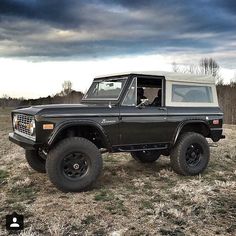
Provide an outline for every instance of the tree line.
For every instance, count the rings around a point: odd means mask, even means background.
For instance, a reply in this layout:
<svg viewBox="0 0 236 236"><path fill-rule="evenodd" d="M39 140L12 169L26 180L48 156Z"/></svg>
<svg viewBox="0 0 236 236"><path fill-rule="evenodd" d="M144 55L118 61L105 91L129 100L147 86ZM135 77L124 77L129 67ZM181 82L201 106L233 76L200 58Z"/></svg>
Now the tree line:
<svg viewBox="0 0 236 236"><path fill-rule="evenodd" d="M35 105L55 104L66 103L79 103L81 100L84 94L82 92L73 90L72 87L72 82L68 80L63 82L62 86L62 90L58 93L57 94L45 97L41 97L36 99L26 99L22 97L20 98L12 98L6 94L1 97L0 100L0 107L4 108L7 107L19 107Z"/></svg>

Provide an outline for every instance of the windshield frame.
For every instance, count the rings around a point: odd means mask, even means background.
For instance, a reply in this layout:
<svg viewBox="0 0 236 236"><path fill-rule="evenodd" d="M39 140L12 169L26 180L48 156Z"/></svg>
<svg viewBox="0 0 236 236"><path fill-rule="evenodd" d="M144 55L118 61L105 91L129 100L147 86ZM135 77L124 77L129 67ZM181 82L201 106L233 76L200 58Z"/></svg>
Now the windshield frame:
<svg viewBox="0 0 236 236"><path fill-rule="evenodd" d="M122 93L124 90L126 86L127 82L129 78L129 76L124 76L124 75L120 77L119 76L111 77L98 78L94 79L90 86L88 90L85 94L82 99L82 101L119 101L120 98ZM101 98L97 97L96 99L96 97L92 98L86 98L86 96L88 93L94 82L101 82L108 81L108 82L112 80L112 81L115 80L125 80L125 81L120 91L118 96L116 97L118 98Z"/></svg>

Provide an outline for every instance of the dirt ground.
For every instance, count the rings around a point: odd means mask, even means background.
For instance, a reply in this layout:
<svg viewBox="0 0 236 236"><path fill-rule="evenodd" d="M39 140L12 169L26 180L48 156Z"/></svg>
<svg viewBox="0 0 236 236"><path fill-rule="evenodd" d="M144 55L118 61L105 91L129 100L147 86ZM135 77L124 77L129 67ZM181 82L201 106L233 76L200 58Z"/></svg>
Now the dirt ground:
<svg viewBox="0 0 236 236"><path fill-rule="evenodd" d="M8 141L8 134L11 129L9 110L0 110L0 235L6 235L5 226L5 215L14 211L25 216L25 228L20 235L143 235L236 235L236 126L225 125L224 130L227 138L219 142L219 146L211 149L211 158L208 169L202 175L191 177L185 177L177 175L171 170L168 157L161 157L155 164L141 164L132 159L129 154L104 154L104 168L103 175L98 181L93 190L81 193L63 193L57 190L49 181L46 174L39 174L29 168L24 158L24 150Z"/></svg>

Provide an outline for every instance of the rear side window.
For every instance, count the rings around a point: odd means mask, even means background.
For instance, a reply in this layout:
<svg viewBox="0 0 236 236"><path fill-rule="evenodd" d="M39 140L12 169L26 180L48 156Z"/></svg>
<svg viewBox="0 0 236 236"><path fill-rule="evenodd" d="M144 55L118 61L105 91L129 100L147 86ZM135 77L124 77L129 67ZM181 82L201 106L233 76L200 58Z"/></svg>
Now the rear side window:
<svg viewBox="0 0 236 236"><path fill-rule="evenodd" d="M189 85L173 84L172 87L172 102L180 102L203 103L213 103L213 101L212 88L209 86L205 86Z"/></svg>

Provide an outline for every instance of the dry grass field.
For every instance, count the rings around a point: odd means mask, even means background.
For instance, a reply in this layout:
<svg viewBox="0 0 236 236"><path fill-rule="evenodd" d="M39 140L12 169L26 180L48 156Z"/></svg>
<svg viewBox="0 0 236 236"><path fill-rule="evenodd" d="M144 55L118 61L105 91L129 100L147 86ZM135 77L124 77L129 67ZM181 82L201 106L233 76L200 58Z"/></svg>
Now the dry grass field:
<svg viewBox="0 0 236 236"><path fill-rule="evenodd" d="M29 168L24 158L24 150L8 141L8 134L11 129L9 110L0 110L0 235L6 235L5 226L5 215L15 211L25 216L25 229L20 235L154 235L170 235L174 236L191 235L236 235L236 126L225 125L224 130L227 138L219 142L219 146L211 149L211 159L208 168L202 176L187 177L179 176L171 170L168 157L161 157L155 164L141 164L132 159L129 154L104 154L104 172L93 190L81 193L63 193L57 190L49 181L46 175L37 173Z"/></svg>

